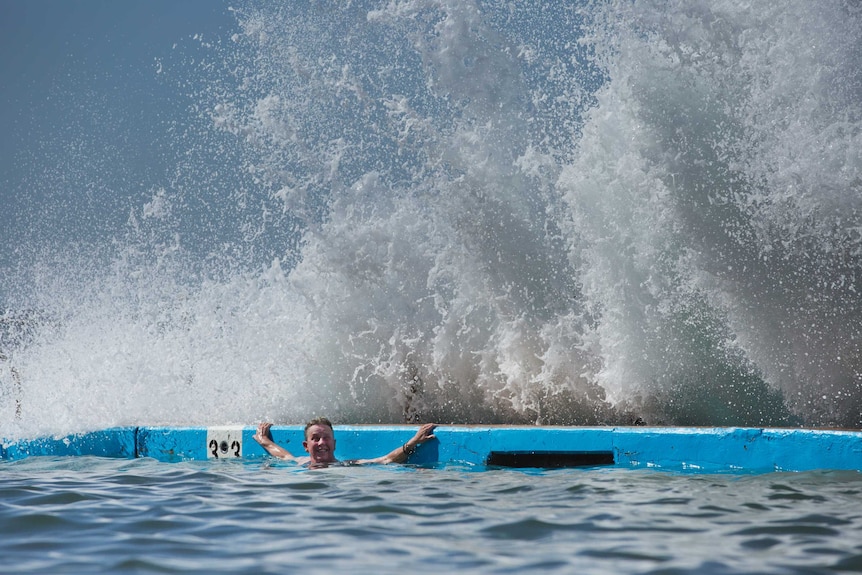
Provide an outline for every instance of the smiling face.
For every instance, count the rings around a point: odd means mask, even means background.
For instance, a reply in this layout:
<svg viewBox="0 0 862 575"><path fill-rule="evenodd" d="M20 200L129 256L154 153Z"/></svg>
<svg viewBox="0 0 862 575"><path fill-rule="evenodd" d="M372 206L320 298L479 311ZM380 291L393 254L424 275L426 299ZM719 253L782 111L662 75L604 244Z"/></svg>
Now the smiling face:
<svg viewBox="0 0 862 575"><path fill-rule="evenodd" d="M332 463L336 461L334 454L335 450L335 442L333 430L328 426L321 424L310 425L306 431L306 438L302 445L308 453L312 464L321 463Z"/></svg>

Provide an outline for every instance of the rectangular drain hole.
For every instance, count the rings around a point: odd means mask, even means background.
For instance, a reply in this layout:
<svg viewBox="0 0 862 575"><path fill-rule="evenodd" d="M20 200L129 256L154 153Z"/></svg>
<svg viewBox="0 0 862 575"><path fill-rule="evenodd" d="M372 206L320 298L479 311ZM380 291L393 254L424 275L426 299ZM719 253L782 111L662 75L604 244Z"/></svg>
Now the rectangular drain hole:
<svg viewBox="0 0 862 575"><path fill-rule="evenodd" d="M534 451L520 452L491 452L486 465L516 468L552 468L585 467L611 465L615 463L613 452L609 451L595 452L538 452Z"/></svg>

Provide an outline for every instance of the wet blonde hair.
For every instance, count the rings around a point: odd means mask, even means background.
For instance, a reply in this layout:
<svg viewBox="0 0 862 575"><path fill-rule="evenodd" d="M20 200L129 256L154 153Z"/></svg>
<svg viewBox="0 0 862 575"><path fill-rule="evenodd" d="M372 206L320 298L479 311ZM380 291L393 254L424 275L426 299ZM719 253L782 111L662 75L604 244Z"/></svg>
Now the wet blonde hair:
<svg viewBox="0 0 862 575"><path fill-rule="evenodd" d="M309 428L316 425L320 425L329 427L334 433L333 425L330 420L325 417L316 417L306 423L304 431L304 436L307 440L307 432Z"/></svg>

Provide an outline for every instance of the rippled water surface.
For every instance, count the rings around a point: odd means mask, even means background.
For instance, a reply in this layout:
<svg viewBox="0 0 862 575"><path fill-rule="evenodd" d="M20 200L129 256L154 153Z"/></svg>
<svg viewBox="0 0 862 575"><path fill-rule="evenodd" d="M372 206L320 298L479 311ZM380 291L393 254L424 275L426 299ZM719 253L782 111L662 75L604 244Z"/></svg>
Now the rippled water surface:
<svg viewBox="0 0 862 575"><path fill-rule="evenodd" d="M147 460L113 460L85 457L63 459L37 457L15 462L0 462L0 552L3 572L26 573L453 573L561 572L566 573L809 573L862 572L862 474L854 472L777 473L758 475L703 475L615 469L528 471L497 469L389 467L350 467L311 471L263 462L196 462L168 464Z"/></svg>

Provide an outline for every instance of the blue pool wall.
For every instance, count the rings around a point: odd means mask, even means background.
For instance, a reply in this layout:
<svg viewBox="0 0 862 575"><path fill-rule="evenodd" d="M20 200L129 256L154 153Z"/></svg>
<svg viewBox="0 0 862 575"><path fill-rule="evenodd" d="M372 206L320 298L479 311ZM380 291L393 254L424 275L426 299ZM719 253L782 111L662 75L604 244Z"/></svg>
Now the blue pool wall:
<svg viewBox="0 0 862 575"><path fill-rule="evenodd" d="M862 471L862 431L796 429L724 428L574 427L440 426L435 433L437 439L420 446L408 462L419 464L453 463L485 466L492 452L515 453L613 453L614 466L633 468L647 467L708 472L723 471L800 471L825 469ZM238 459L251 460L269 457L253 438L256 428L252 426L219 426L215 427L121 427L70 435L4 442L0 446L0 459L15 460L31 456L74 456L87 455L120 458L145 457L167 462L215 459ZM346 425L336 427L336 455L341 459L371 458L384 455L411 438L417 430L416 426ZM273 439L296 455L303 455L303 425L272 427Z"/></svg>

